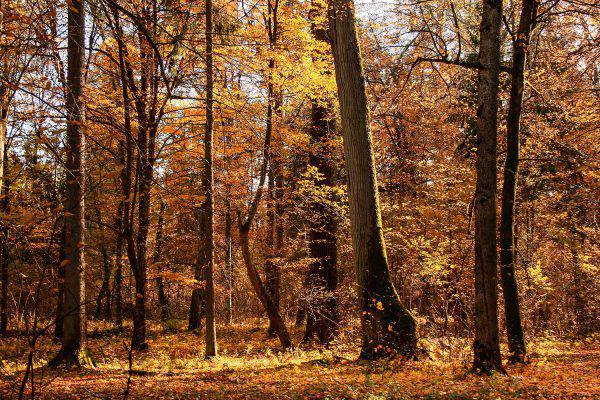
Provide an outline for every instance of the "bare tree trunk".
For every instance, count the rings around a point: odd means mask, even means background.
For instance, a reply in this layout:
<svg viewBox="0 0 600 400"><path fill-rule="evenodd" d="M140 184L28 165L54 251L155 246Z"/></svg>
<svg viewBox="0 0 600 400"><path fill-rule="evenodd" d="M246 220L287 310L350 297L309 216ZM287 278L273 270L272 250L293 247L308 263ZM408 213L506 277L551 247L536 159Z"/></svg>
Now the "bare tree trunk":
<svg viewBox="0 0 600 400"><path fill-rule="evenodd" d="M50 362L49 366L57 366L61 364L80 366L86 364L94 364L86 348L85 278L85 259L84 255L85 237L85 206L84 202L85 186L85 139L84 135L85 119L85 107L83 93L82 70L84 61L85 43L85 12L83 0L71 0L68 5L68 66L66 106L67 117L66 170L67 175L64 218L65 224L65 258L62 262L65 274L65 298L62 345L60 351Z"/></svg>
<svg viewBox="0 0 600 400"><path fill-rule="evenodd" d="M277 178L275 174L275 168L272 163L269 172L269 178L267 196L268 200L267 223L268 224L266 242L267 251L266 258L264 265L264 271L265 287L269 296L278 312L280 307L280 272L279 267L274 260L278 251L281 247L276 245L276 237L279 223L279 218L276 202L275 187ZM268 330L268 337L275 337L275 329L271 321ZM268 121L269 127L271 126Z"/></svg>
<svg viewBox="0 0 600 400"><path fill-rule="evenodd" d="M213 143L213 124L214 120L213 113L214 80L213 73L213 5L212 0L205 0L206 34L206 122L204 142L205 158L205 167L203 179L203 186L206 196L203 209L203 217L205 221L202 242L203 242L202 255L204 262L205 276L206 280L205 293L206 315L205 346L205 357L209 358L217 356L217 348L215 312L214 279L213 275L214 265L214 217L213 202L214 198L213 159L212 149Z"/></svg>
<svg viewBox="0 0 600 400"><path fill-rule="evenodd" d="M534 25L537 12L537 0L523 0L519 27L513 43L513 54L512 75L506 133L507 153L503 175L500 233L500 261L506 324L511 362L525 362L526 349L520 311L518 288L515 273L515 206L519 164L520 130L524 85L524 75L531 31Z"/></svg>
<svg viewBox="0 0 600 400"><path fill-rule="evenodd" d="M123 214L124 202L121 201L118 208L115 224L117 233L116 238L115 275L112 292L114 297L113 301L113 305L115 320L115 325L119 328L121 328L123 324L122 309L122 284L123 278L122 274L123 254Z"/></svg>
<svg viewBox="0 0 600 400"><path fill-rule="evenodd" d="M157 268L158 275L156 279L157 289L157 294L160 310L160 315L161 321L166 322L169 318L169 311L168 298L165 292L163 279L161 275L163 267L161 263L162 261L162 250L164 242L164 215L166 207L166 203L161 200L157 224L155 240L155 245L153 257L153 263Z"/></svg>
<svg viewBox="0 0 600 400"><path fill-rule="evenodd" d="M263 161L261 168L258 186L253 199L250 205L250 209L246 218L243 222L241 216L238 211L240 243L242 254L248 275L253 288L258 298L266 312L270 323L279 339L283 348L290 348L292 344L290 336L284 321L268 293L252 260L249 245L249 235L252 224L258 210L265 184L270 157L271 145L271 137L272 131L268 128L265 133L265 140L263 148Z"/></svg>
<svg viewBox="0 0 600 400"><path fill-rule="evenodd" d="M488 373L492 371L504 371L502 365L499 344L497 305L497 242L496 237L497 215L496 207L497 187L497 127L498 93L500 62L500 28L502 12L502 0L483 1L482 18L480 28L480 38L479 61L481 67L478 72L477 149L477 159L476 163L477 177L474 204L475 238L475 298L474 311L475 331L473 371L477 373Z"/></svg>

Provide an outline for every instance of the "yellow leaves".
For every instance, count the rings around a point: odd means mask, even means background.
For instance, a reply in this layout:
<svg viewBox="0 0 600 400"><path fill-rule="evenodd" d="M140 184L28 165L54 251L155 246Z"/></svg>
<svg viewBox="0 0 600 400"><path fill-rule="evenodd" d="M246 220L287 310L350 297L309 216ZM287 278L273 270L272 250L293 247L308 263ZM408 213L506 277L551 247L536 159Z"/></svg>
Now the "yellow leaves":
<svg viewBox="0 0 600 400"><path fill-rule="evenodd" d="M381 301L378 301L376 304L376 308L381 311L384 310L384 307Z"/></svg>

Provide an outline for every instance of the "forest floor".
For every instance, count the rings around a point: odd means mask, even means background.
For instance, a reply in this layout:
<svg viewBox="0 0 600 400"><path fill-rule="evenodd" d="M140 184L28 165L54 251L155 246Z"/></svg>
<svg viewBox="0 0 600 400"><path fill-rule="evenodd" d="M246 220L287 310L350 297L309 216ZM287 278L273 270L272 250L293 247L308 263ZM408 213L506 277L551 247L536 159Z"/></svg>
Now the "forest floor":
<svg viewBox="0 0 600 400"><path fill-rule="evenodd" d="M468 374L470 348L467 340L438 339L427 342L431 359L406 362L395 360L373 363L355 362L357 343L350 340L356 333L347 332L331 350L300 349L283 353L279 352L277 339L266 339L265 330L249 323L219 328L220 357L210 361L203 360L203 336L186 332L165 332L158 326L150 326L148 351L133 354L133 368L129 368L127 347L128 333L114 334L97 326L90 331L89 346L97 365L95 369L64 371L49 370L41 367L56 352L58 344L43 340L36 347L35 398L52 399L121 399L128 390L128 398L145 399L367 399L584 399L600 398L600 339L577 342L544 339L530 344L531 363L524 366L507 366L508 376L496 375L481 377ZM0 399L17 399L29 348L15 337L0 341Z"/></svg>

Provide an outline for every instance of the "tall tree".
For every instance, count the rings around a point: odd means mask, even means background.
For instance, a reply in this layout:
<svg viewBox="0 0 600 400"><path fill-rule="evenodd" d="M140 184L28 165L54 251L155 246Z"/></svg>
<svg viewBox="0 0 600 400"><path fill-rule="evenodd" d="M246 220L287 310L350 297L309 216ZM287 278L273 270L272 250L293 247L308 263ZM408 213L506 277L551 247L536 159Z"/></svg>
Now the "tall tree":
<svg viewBox="0 0 600 400"><path fill-rule="evenodd" d="M352 239L361 313L362 335L362 347L360 357L364 359L375 359L398 353L407 356L415 356L417 349L416 322L412 315L401 303L392 281L387 259L382 226L376 175L363 68L355 21L353 0L331 0L330 24L332 49L340 108L348 182Z"/></svg>
<svg viewBox="0 0 600 400"><path fill-rule="evenodd" d="M502 14L502 0L485 0L483 4L480 28L480 39L478 79L478 100L476 136L477 140L477 148L476 171L477 175L474 202L475 240L475 293L474 312L475 330L473 371L477 373L488 373L492 371L503 371L499 345L497 306L497 242L496 237L497 215L497 129L498 95L500 64L500 29Z"/></svg>
<svg viewBox="0 0 600 400"><path fill-rule="evenodd" d="M520 306L517 282L515 272L515 235L514 231L515 221L515 205L519 164L520 142L520 126L524 88L524 78L531 31L535 23L538 3L536 0L523 0L519 25L513 44L511 83L509 103L506 125L506 157L503 174L500 232L500 263L507 333L511 362L523 362L526 354L526 348L521 318Z"/></svg>
<svg viewBox="0 0 600 400"><path fill-rule="evenodd" d="M206 116L204 143L204 172L202 182L205 198L201 212L201 236L200 241L201 245L199 257L204 268L205 288L206 326L205 335L205 357L215 357L217 353L214 284L213 274L214 262L214 215L213 204L214 194L213 189L214 185L213 172L213 131L214 115L213 111L214 95L213 54L213 5L212 0L205 0L206 36Z"/></svg>
<svg viewBox="0 0 600 400"><path fill-rule="evenodd" d="M326 343L332 340L336 334L338 321L337 300L334 293L337 288L338 281L337 270L337 241L336 237L337 225L336 216L331 206L319 198L315 198L310 205L310 212L312 217L309 222L309 249L310 257L315 260L310 264L308 273L305 283L306 299L303 305L306 313L306 327L303 341L310 341L316 336L320 343ZM309 157L309 165L317 171L316 184L320 189L330 192L335 183L335 169L328 144L335 132L334 115L334 110L331 99L315 97L311 101L311 125L309 131L311 146ZM310 11L312 35L316 41L328 44L327 27L319 22L326 11L323 3L313 0ZM329 55L316 50L312 56L319 65ZM327 69L319 72L326 76L330 73Z"/></svg>
<svg viewBox="0 0 600 400"><path fill-rule="evenodd" d="M93 364L86 347L85 276L85 259L84 255L85 239L85 205L84 201L85 187L84 169L85 165L85 112L83 78L83 72L85 45L85 12L83 0L70 0L68 6L68 39L67 56L68 62L66 104L67 122L66 163L66 190L64 206L64 223L65 233L64 252L65 258L62 262L64 269L64 296L62 345L57 355L49 362L50 367L63 364L80 366L86 364Z"/></svg>

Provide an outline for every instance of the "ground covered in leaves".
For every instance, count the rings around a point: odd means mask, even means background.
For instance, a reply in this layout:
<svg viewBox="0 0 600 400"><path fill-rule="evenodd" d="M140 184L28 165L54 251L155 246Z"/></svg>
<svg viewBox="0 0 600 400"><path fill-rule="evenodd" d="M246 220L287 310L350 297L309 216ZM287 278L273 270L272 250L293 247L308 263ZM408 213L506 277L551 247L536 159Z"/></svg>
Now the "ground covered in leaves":
<svg viewBox="0 0 600 400"><path fill-rule="evenodd" d="M572 341L543 339L530 343L531 360L527 366L507 366L508 377L497 375L480 377L467 374L470 354L468 341L446 338L427 341L422 344L429 349L430 359L408 362L397 360L374 363L359 363L355 361L357 343L350 339L357 333L348 331L332 349L302 349L281 353L276 339L266 339L264 329L249 323L219 328L220 356L212 361L203 360L203 336L185 332L167 331L156 325L150 330L149 351L134 354L130 369L127 350L128 332L116 333L99 326L93 329L88 343L97 365L95 369L63 371L48 370L42 367L59 346L47 340L41 340L35 351L34 392L36 398L53 399L106 399L121 398L152 399L166 398L179 399L428 399L588 399L600 397L600 340ZM0 399L18 398L29 348L24 341L14 337L0 341L1 371ZM30 380L26 388L29 394Z"/></svg>

